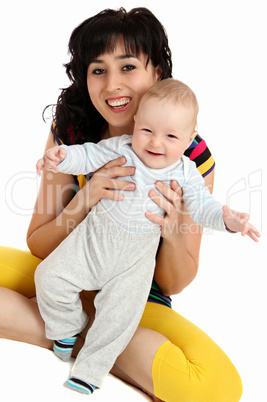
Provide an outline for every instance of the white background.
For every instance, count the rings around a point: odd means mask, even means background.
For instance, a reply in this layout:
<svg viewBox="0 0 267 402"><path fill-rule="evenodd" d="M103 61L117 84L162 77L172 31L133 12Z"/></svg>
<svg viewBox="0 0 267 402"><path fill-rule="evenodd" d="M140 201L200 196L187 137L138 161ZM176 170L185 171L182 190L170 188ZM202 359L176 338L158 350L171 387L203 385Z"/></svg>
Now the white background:
<svg viewBox="0 0 267 402"><path fill-rule="evenodd" d="M25 235L38 189L38 180L35 174L35 163L42 153L49 130L49 122L45 124L42 119L42 110L47 105L56 102L60 88L69 85L62 64L68 61L67 44L71 32L80 22L105 8L116 8L123 6L128 10L134 7L144 6L150 9L160 20L167 30L173 55L174 77L184 81L196 92L200 106L199 121L198 125L200 134L204 137L216 161L215 197L231 207L249 212L253 223L261 230L262 236L259 245L238 235L229 235L218 233L206 233L203 239L199 272L195 281L181 294L173 298L173 308L203 329L220 345L231 358L240 372L244 385L243 402L267 402L266 382L267 378L266 361L267 357L266 342L267 338L266 313L266 264L263 259L266 194L266 173L264 155L266 151L267 69L266 44L267 35L265 2L258 0L201 0L173 1L167 0L163 2L126 0L119 2L113 0L93 2L89 0L48 0L44 2L10 0L1 11L1 104L0 191L0 244L26 249Z"/></svg>

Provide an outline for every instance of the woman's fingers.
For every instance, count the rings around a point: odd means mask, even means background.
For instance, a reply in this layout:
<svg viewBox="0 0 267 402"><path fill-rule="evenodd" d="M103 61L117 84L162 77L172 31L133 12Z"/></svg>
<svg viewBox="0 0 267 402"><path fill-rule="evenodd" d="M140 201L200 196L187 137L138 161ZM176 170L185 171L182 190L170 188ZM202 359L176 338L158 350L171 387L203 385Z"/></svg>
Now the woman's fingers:
<svg viewBox="0 0 267 402"><path fill-rule="evenodd" d="M149 193L149 195L154 202L159 206L164 209L167 214L171 214L173 212L181 212L182 194L182 189L176 181L172 181L171 188L160 181L155 182L156 189L162 194L162 196L152 189Z"/></svg>
<svg viewBox="0 0 267 402"><path fill-rule="evenodd" d="M121 180L115 179L110 179L104 176L101 182L99 182L99 187L103 188L102 189L102 197L100 198L106 198L116 200L120 200L124 198L122 194L117 192L118 191L134 191L136 187L137 186L133 183L129 182L125 182ZM113 190L115 191L110 191Z"/></svg>
<svg viewBox="0 0 267 402"><path fill-rule="evenodd" d="M172 190L176 192L180 198L181 202L183 201L183 192L182 188L176 180L172 180L171 182L171 186Z"/></svg>
<svg viewBox="0 0 267 402"><path fill-rule="evenodd" d="M113 167L114 166L120 166L125 164L126 163L126 159L123 155L122 157L120 157L116 159L110 161L103 166L108 169L109 168Z"/></svg>
<svg viewBox="0 0 267 402"><path fill-rule="evenodd" d="M157 181L155 184L156 188L160 191L165 198L172 202L175 201L181 201L182 194L182 190L178 183L176 181L172 181L171 183L171 187L167 186L167 185L160 181Z"/></svg>
<svg viewBox="0 0 267 402"><path fill-rule="evenodd" d="M155 185L157 190L150 190L149 195L152 200L160 207L165 211L164 217L156 215L150 211L146 211L146 217L151 221L161 226L161 234L163 237L167 237L172 234L175 229L179 227L179 221L183 213L184 213L182 205L182 189L176 181L171 181L171 188L160 181L157 181Z"/></svg>
<svg viewBox="0 0 267 402"><path fill-rule="evenodd" d="M105 174L110 177L117 178L115 177L126 176L130 176L135 174L135 167L131 166L122 166L126 163L126 159L123 155L123 157L118 158L109 162L96 171Z"/></svg>
<svg viewBox="0 0 267 402"><path fill-rule="evenodd" d="M168 214L170 215L173 212L174 208L174 207L171 202L159 194L154 190L150 190L149 192L149 196L153 201L154 202Z"/></svg>
<svg viewBox="0 0 267 402"><path fill-rule="evenodd" d="M111 177L115 178L118 177L122 177L131 176L135 174L135 168L133 167L115 166L107 169L106 167L106 171L110 178Z"/></svg>
<svg viewBox="0 0 267 402"><path fill-rule="evenodd" d="M121 157L116 159L109 162L96 171L86 186L88 191L90 192L90 203L89 207L91 208L99 202L102 198L119 201L125 197L120 191L133 191L136 189L136 185L130 181L124 181L116 177L124 177L131 176L135 174L135 168L131 166L123 166L126 161L126 157Z"/></svg>
<svg viewBox="0 0 267 402"><path fill-rule="evenodd" d="M107 174L103 172L104 171L100 172L97 171L94 175L94 179L100 180L99 181L99 186L100 186L107 189L114 190L122 190L131 191L135 190L136 186L135 183L131 182L126 182L122 180L114 178L113 179L113 175L109 176L112 173Z"/></svg>
<svg viewBox="0 0 267 402"><path fill-rule="evenodd" d="M161 226L163 226L165 221L164 218L159 216L155 214L150 211L146 211L145 216L151 221Z"/></svg>
<svg viewBox="0 0 267 402"><path fill-rule="evenodd" d="M96 171L95 176L97 175L104 178L110 179L110 181L106 182L105 186L106 188L122 190L135 190L135 184L131 182L126 182L116 178L121 177L131 176L135 174L135 167L131 166L123 166L127 160L124 156L119 158L111 161L106 164Z"/></svg>
<svg viewBox="0 0 267 402"><path fill-rule="evenodd" d="M123 155L123 157L118 158L109 162L99 169L97 171L94 175L100 179L102 188L105 189L103 197L111 199L118 199L117 196L114 196L114 192L109 190L117 190L134 191L136 187L133 182L127 182L116 178L121 177L131 176L135 174L135 167L131 166L122 166L126 163L126 159ZM108 194L109 191L112 194ZM118 198L121 199L121 197Z"/></svg>

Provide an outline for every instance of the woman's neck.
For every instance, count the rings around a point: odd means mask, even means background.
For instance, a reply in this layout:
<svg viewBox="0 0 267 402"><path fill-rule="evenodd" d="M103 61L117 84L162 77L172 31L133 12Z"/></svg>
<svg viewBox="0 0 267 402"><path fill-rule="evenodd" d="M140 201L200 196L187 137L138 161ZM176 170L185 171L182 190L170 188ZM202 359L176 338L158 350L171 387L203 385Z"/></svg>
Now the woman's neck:
<svg viewBox="0 0 267 402"><path fill-rule="evenodd" d="M106 124L104 125L102 132L101 139L106 139L112 137L120 136L124 134L132 135L133 131L133 127L134 126L125 128L126 127L113 127Z"/></svg>

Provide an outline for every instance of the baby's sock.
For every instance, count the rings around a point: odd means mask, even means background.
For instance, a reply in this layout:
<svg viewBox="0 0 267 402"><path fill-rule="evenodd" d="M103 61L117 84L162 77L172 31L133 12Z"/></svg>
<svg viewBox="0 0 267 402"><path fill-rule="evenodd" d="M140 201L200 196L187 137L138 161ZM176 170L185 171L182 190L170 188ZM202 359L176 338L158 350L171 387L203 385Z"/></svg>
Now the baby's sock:
<svg viewBox="0 0 267 402"><path fill-rule="evenodd" d="M66 381L63 385L68 388L72 390L76 391L80 393L89 395L92 394L97 387L96 387L93 385L85 382L74 377L71 377L70 379Z"/></svg>
<svg viewBox="0 0 267 402"><path fill-rule="evenodd" d="M71 357L73 348L78 336L78 334L74 336L73 337L54 341L53 349L55 354L61 359L64 361L68 361Z"/></svg>

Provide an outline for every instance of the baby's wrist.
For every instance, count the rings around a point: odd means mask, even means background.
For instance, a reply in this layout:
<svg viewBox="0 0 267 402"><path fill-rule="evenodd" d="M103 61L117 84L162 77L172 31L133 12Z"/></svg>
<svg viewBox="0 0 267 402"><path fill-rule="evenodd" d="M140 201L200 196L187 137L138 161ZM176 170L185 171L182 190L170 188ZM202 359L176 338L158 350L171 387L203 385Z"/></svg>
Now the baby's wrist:
<svg viewBox="0 0 267 402"><path fill-rule="evenodd" d="M237 231L233 231L227 227L226 223L224 221L225 228L227 232L232 233L239 233Z"/></svg>

